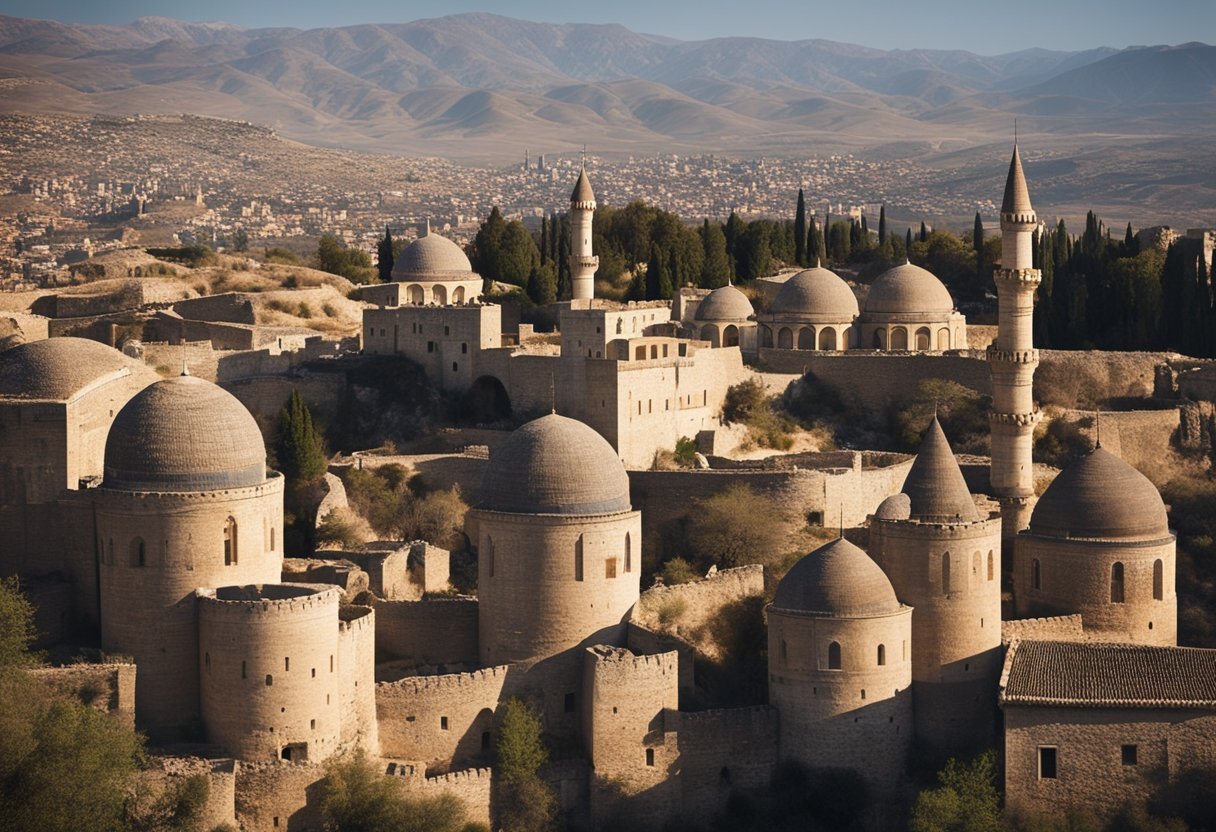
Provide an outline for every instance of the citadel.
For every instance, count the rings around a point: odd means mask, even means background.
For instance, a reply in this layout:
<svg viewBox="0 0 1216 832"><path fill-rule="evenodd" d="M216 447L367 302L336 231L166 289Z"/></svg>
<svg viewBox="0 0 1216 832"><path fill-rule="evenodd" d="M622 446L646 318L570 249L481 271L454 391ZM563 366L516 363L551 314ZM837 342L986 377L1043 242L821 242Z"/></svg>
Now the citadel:
<svg viewBox="0 0 1216 832"><path fill-rule="evenodd" d="M211 777L208 820L251 830L309 830L321 824L316 796L326 760L361 749L412 794L454 794L477 821L490 822L491 756L500 704L516 696L536 710L548 741L569 750L548 774L570 827L660 828L666 821L709 822L733 791L764 787L781 760L858 772L878 799L906 797L908 763L917 748L953 756L1000 748L1007 807L1056 814L1080 807L1107 819L1130 798L1146 798L1194 764L1216 764L1216 651L1178 647L1175 544L1161 496L1144 474L1099 443L1035 496L1032 435L1041 418L1031 385L1041 358L1031 336L1038 272L1030 244L1038 221L1015 146L1002 199L997 334L983 356L992 397L990 466L961 465L935 416L914 459L888 462L846 450L781 475L807 522L840 529L839 537L802 557L775 585L759 565L721 571L691 583L643 589L642 538L683 499L730 473L647 471L656 453L689 436L712 456L727 390L748 376L746 361L802 370L812 358L856 353L863 362L894 353L949 369L969 347L968 326L942 282L909 262L878 276L862 305L842 278L819 265L770 284L762 312L734 285L661 303L612 304L594 298L593 186L581 170L570 200L572 300L559 304L557 349L534 349L531 327L506 321L458 245L430 232L396 258L392 282L363 289L362 352L411 359L438 389L467 394L503 413L539 413L477 460L465 531L477 555L477 597L449 597L447 553L422 541L285 569L284 477L269 468L260 420L235 393L188 370L164 379L146 362L94 340L67 336L31 341L0 352L0 573L50 583L59 632L93 631L111 662L39 670L68 686L87 676L109 692L105 706L173 755L185 735L196 740L187 755ZM678 599L691 623L709 621L739 599L767 597L767 705L696 708L695 646L656 625L656 609ZM169 342L205 325L165 313L157 321ZM367 575L366 593L348 593L351 564ZM871 383L859 363L855 385Z"/></svg>

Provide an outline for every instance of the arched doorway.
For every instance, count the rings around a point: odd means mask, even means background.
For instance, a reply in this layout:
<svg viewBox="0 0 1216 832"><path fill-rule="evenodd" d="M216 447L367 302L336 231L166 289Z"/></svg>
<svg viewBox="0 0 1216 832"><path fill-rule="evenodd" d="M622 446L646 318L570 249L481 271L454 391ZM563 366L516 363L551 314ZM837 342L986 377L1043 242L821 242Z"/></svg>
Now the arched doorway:
<svg viewBox="0 0 1216 832"><path fill-rule="evenodd" d="M451 300L453 304L462 304L465 300L465 287L459 286L453 289Z"/></svg>
<svg viewBox="0 0 1216 832"><path fill-rule="evenodd" d="M793 349L793 335L790 329L785 326L778 331L778 348L785 349Z"/></svg>
<svg viewBox="0 0 1216 832"><path fill-rule="evenodd" d="M712 347L716 348L720 346L718 329L716 325L709 324L702 327L701 334L701 340L709 342Z"/></svg>
<svg viewBox="0 0 1216 832"><path fill-rule="evenodd" d="M906 351L908 348L908 337L907 330L902 327L896 327L891 330L890 341L890 351Z"/></svg>
<svg viewBox="0 0 1216 832"><path fill-rule="evenodd" d="M512 411L510 399L505 387L500 380L492 376L484 375L477 378L471 387L468 395L470 412L476 422L490 422L499 421L510 417Z"/></svg>
<svg viewBox="0 0 1216 832"><path fill-rule="evenodd" d="M918 351L929 351L931 348L931 334L928 327L921 327L916 331L915 338L915 349Z"/></svg>
<svg viewBox="0 0 1216 832"><path fill-rule="evenodd" d="M808 327L804 327L799 330L798 339L798 349L803 350L813 350L815 347L815 334L813 329Z"/></svg>
<svg viewBox="0 0 1216 832"><path fill-rule="evenodd" d="M415 284L409 286L407 290L408 302L415 305L421 305L425 303L425 294L424 289L420 286Z"/></svg>
<svg viewBox="0 0 1216 832"><path fill-rule="evenodd" d="M950 342L950 330L944 327L938 330L937 339L937 349L943 351L951 349Z"/></svg>
<svg viewBox="0 0 1216 832"><path fill-rule="evenodd" d="M436 285L432 287L432 298L435 304L442 306L447 304L447 289L442 285Z"/></svg>
<svg viewBox="0 0 1216 832"><path fill-rule="evenodd" d="M733 325L729 325L723 330L722 341L722 345L726 347L739 346L739 331L737 326Z"/></svg>
<svg viewBox="0 0 1216 832"><path fill-rule="evenodd" d="M837 349L837 341L835 329L831 327L825 327L820 330L819 339L819 350L834 351Z"/></svg>

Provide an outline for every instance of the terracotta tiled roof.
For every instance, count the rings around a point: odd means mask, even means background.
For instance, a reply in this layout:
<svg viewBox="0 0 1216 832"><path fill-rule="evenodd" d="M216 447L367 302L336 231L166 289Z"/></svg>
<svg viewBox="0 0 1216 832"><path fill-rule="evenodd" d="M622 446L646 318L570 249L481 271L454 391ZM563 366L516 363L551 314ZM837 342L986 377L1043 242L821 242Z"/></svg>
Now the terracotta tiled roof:
<svg viewBox="0 0 1216 832"><path fill-rule="evenodd" d="M1047 641L1017 641L1010 646L1001 680L1001 703L1006 704L1076 707L1187 708L1205 707L1216 708L1216 650L1191 648Z"/></svg>

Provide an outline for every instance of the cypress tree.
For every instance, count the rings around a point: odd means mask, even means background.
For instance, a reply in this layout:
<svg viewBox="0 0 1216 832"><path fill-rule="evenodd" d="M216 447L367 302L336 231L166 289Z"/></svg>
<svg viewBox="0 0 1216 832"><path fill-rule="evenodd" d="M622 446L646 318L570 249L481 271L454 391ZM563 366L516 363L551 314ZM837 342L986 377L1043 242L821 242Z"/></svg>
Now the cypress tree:
<svg viewBox="0 0 1216 832"><path fill-rule="evenodd" d="M648 264L646 276L646 300L662 300L666 289L668 299L671 295L671 283L667 267L667 259L656 243L652 243L651 254Z"/></svg>
<svg viewBox="0 0 1216 832"><path fill-rule="evenodd" d="M822 238L823 242L822 249L822 257L825 262L830 261L836 254L833 248L833 242L831 238L831 216L829 207L825 212L825 220L822 229Z"/></svg>
<svg viewBox="0 0 1216 832"><path fill-rule="evenodd" d="M1124 242L1125 248L1125 256L1136 256L1139 252L1139 247L1132 229L1130 220L1127 225Z"/></svg>
<svg viewBox="0 0 1216 832"><path fill-rule="evenodd" d="M558 216L555 211L550 217L549 248L550 248L549 255L550 259L556 262L559 258L559 241L560 233Z"/></svg>
<svg viewBox="0 0 1216 832"><path fill-rule="evenodd" d="M910 258L910 253L912 249L913 237L910 226L907 230L905 240L905 245L906 257Z"/></svg>
<svg viewBox="0 0 1216 832"><path fill-rule="evenodd" d="M927 227L923 219L920 224L919 241L922 242L927 242L928 234Z"/></svg>
<svg viewBox="0 0 1216 832"><path fill-rule="evenodd" d="M290 398L278 415L277 463L284 476L292 483L306 483L318 480L326 471L327 463L322 440L312 421L311 412L297 390L293 389Z"/></svg>
<svg viewBox="0 0 1216 832"><path fill-rule="evenodd" d="M824 257L822 236L816 218L812 216L810 222L807 239L806 253L808 265L816 265Z"/></svg>
<svg viewBox="0 0 1216 832"><path fill-rule="evenodd" d="M391 281L391 274L394 263L393 241L388 227L386 225L384 237L379 242L377 248L378 259L377 270L380 282L386 283Z"/></svg>
<svg viewBox="0 0 1216 832"><path fill-rule="evenodd" d="M730 259L726 249L726 239L721 225L706 218L704 221L701 234L704 254L699 284L703 288L717 288L726 284L731 274Z"/></svg>
<svg viewBox="0 0 1216 832"><path fill-rule="evenodd" d="M794 226L795 261L799 267L804 267L809 265L807 261L807 223L803 189L798 190L796 214Z"/></svg>
<svg viewBox="0 0 1216 832"><path fill-rule="evenodd" d="M548 218L542 215L542 225L541 225L539 246L540 254L540 260L542 266L549 262L549 251L548 236L549 232L548 225Z"/></svg>
<svg viewBox="0 0 1216 832"><path fill-rule="evenodd" d="M881 204L880 209L878 239L880 247L886 245L887 229L885 211L885 204Z"/></svg>
<svg viewBox="0 0 1216 832"><path fill-rule="evenodd" d="M977 269L980 267L983 255L984 245L984 230L981 216L978 210L975 215L973 227L973 247L977 255Z"/></svg>

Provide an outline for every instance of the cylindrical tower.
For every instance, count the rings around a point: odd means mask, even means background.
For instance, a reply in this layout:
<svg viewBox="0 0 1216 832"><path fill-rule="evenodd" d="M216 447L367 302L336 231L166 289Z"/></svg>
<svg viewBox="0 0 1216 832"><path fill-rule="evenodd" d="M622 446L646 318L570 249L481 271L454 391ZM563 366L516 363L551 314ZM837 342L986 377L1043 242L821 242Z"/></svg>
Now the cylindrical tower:
<svg viewBox="0 0 1216 832"><path fill-rule="evenodd" d="M1041 280L1041 271L1033 267L1033 234L1038 222L1030 201L1018 150L1015 145L1006 182L1000 217L1002 236L1002 265L993 273L998 296L998 335L988 354L992 380L991 441L990 481L993 493L1002 503L1003 541L1011 542L1015 534L1027 525L1034 493L1032 454L1033 432L1042 415L1034 406L1032 383L1039 353L1033 348L1033 314L1036 290Z"/></svg>
<svg viewBox="0 0 1216 832"><path fill-rule="evenodd" d="M639 595L641 563L641 514L630 509L628 476L608 441L582 422L552 414L523 425L490 457L475 513L479 539L479 631L481 660L486 666L541 659L580 645L602 644L623 645L625 620Z"/></svg>
<svg viewBox="0 0 1216 832"><path fill-rule="evenodd" d="M938 752L959 755L990 745L994 738L995 703L1001 664L1000 544L1001 522L997 514L981 518L936 417L932 422L901 493L885 500L870 521L869 550L890 580L900 601L912 606L912 684L917 738Z"/></svg>
<svg viewBox="0 0 1216 832"><path fill-rule="evenodd" d="M592 252L593 220L596 203L595 197L584 168L580 168L580 173L571 197L570 218L570 247L569 266L571 275L572 295L573 300L591 300L594 296L594 276L600 260Z"/></svg>
<svg viewBox="0 0 1216 832"><path fill-rule="evenodd" d="M894 791L902 780L913 733L911 684L912 608L899 603L889 580L864 551L840 537L803 558L783 578L768 609L769 698L780 714L780 754L811 767L854 769L879 791Z"/></svg>
<svg viewBox="0 0 1216 832"><path fill-rule="evenodd" d="M1092 640L1173 646L1177 638L1177 597L1175 591L1175 535L1169 530L1165 505L1153 484L1132 466L1099 446L1060 473L1040 498L1027 529L1017 536L1014 569L1015 610L1019 617L1080 614L1086 637Z"/></svg>
<svg viewBox="0 0 1216 832"><path fill-rule="evenodd" d="M282 565L283 479L266 469L264 443L253 417L237 399L214 384L187 375L154 383L133 398L117 415L106 444L103 485L95 493L99 564L102 649L132 655L138 667L136 723L156 739L179 739L199 715L198 643L195 589L237 583L266 583L280 580Z"/></svg>
<svg viewBox="0 0 1216 832"><path fill-rule="evenodd" d="M342 670L339 666L339 590L329 585L267 584L223 587L198 592L198 638L201 712L208 738L239 759L252 761L278 759L322 761L338 748L341 734Z"/></svg>

